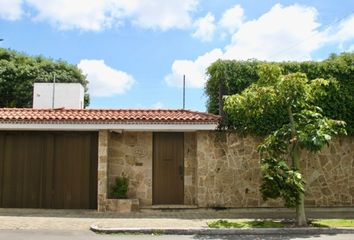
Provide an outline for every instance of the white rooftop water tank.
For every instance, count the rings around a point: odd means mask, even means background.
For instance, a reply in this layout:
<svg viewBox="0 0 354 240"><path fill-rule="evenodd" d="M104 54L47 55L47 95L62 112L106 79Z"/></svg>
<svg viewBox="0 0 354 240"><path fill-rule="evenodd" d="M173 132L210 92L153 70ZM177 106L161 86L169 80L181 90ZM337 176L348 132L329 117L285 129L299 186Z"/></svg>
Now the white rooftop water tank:
<svg viewBox="0 0 354 240"><path fill-rule="evenodd" d="M40 109L56 108L79 109L84 109L84 90L83 86L79 83L34 83L33 98L33 108Z"/></svg>

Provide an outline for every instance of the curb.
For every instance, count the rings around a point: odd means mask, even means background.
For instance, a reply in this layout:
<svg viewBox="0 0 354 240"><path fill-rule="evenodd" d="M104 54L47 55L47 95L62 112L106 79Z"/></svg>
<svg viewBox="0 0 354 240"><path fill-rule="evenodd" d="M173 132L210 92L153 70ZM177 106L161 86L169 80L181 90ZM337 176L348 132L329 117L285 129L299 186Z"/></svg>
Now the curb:
<svg viewBox="0 0 354 240"><path fill-rule="evenodd" d="M204 228L179 229L177 228L109 228L99 227L95 225L91 225L90 230L96 233L112 234L116 233L127 234L155 234L178 235L273 235L296 234L310 235L315 234L354 234L354 228L268 228L264 229L260 228L244 229L226 229Z"/></svg>

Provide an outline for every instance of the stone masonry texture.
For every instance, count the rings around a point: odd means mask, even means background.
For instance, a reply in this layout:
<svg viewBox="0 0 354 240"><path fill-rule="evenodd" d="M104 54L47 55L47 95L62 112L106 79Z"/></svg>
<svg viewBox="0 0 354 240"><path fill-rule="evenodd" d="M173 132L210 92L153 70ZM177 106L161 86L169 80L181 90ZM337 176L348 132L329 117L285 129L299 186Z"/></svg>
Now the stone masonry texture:
<svg viewBox="0 0 354 240"><path fill-rule="evenodd" d="M197 164L196 158L197 150L196 133L192 132L189 132L184 134L184 204L187 205L195 205L196 203L196 175L197 167L196 162Z"/></svg>
<svg viewBox="0 0 354 240"><path fill-rule="evenodd" d="M99 132L98 141L98 173L97 177L98 183L97 199L98 205L97 203L98 210L103 212L107 210L106 202L107 196L107 173L108 151L108 131L104 130L103 130Z"/></svg>
<svg viewBox="0 0 354 240"><path fill-rule="evenodd" d="M128 177L129 181L128 198L139 199L140 206L152 206L152 189L153 159L153 132L124 132L120 133L110 132L108 139L108 166L107 175L108 181L107 194L108 198L111 198L111 189L117 176L124 176ZM184 188L185 196L184 203L187 205L193 205L196 201L195 195L196 167L196 133L184 133L184 175Z"/></svg>
<svg viewBox="0 0 354 240"><path fill-rule="evenodd" d="M152 204L152 160L153 140L153 136L152 132L126 132L118 133L112 132L109 134L108 165L108 197L111 198L111 190L116 178L120 176L125 176L129 179L128 198L134 198L139 199L141 206L147 206Z"/></svg>
<svg viewBox="0 0 354 240"><path fill-rule="evenodd" d="M196 132L185 132L184 137L184 205L196 205L200 207L223 207L236 208L259 207L284 207L282 200L263 201L259 189L261 182L259 155L257 151L257 147L263 138L247 136L242 136L235 133L227 134L214 131L200 131ZM125 132L119 133L107 131L99 131L98 181L98 211L114 211L127 212L135 208L137 204L143 207L152 206L153 146L153 132ZM325 207L354 206L354 137L342 137L336 139L327 147L317 154L303 151L301 166L306 182L306 192L305 203L307 207ZM117 176L126 176L129 180L128 199L138 199L138 203L134 200L122 203L112 200L111 189Z"/></svg>
<svg viewBox="0 0 354 240"><path fill-rule="evenodd" d="M241 136L234 133L228 134L213 132L197 132L197 178L196 183L197 203L199 207L282 207L283 203L279 200L263 201L259 190L261 179L259 156L256 148L262 139L248 136ZM341 137L334 140L329 146L324 148L320 153L316 154L303 151L302 156L301 168L307 183L306 190L305 203L307 207L319 207L354 206L354 137Z"/></svg>

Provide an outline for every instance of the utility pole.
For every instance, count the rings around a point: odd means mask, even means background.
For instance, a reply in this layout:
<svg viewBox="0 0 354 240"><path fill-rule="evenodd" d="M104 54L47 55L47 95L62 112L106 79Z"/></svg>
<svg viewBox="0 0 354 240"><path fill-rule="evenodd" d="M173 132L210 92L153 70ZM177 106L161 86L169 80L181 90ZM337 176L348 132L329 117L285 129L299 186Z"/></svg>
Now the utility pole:
<svg viewBox="0 0 354 240"><path fill-rule="evenodd" d="M185 109L185 75L183 75L183 109Z"/></svg>
<svg viewBox="0 0 354 240"><path fill-rule="evenodd" d="M54 102L55 104L55 87L56 79L56 75L54 72L53 85L52 100L52 108L53 110L55 106Z"/></svg>

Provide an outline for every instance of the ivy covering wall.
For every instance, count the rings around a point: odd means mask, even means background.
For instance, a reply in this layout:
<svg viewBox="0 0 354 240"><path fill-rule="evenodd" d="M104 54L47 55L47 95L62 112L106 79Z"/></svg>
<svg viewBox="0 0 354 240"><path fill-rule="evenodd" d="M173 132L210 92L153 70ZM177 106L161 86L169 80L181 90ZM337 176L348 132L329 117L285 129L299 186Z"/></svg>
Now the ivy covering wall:
<svg viewBox="0 0 354 240"><path fill-rule="evenodd" d="M314 91L315 104L323 109L323 112L327 117L339 120L344 120L347 124L347 131L349 135L354 135L354 52L337 55L333 54L327 59L319 62L314 61L298 62L287 62L273 63L280 66L283 74L299 72L305 73L310 80L321 78L330 80L329 85L321 85L317 87L324 89L324 93L319 94ZM256 60L241 61L231 60L218 60L207 69L208 80L205 88L205 92L208 97L207 108L209 112L217 114L219 111L219 95L220 85L223 85L222 91L224 95L231 95L239 93L252 84L259 80L258 67L265 62ZM250 132L258 134L267 134L277 129L283 125L287 119L285 110L281 108L276 108L273 112L266 115L260 115L258 119L253 119L252 123L244 122L242 118L233 119L229 117L225 123L230 128L234 128L241 132Z"/></svg>

